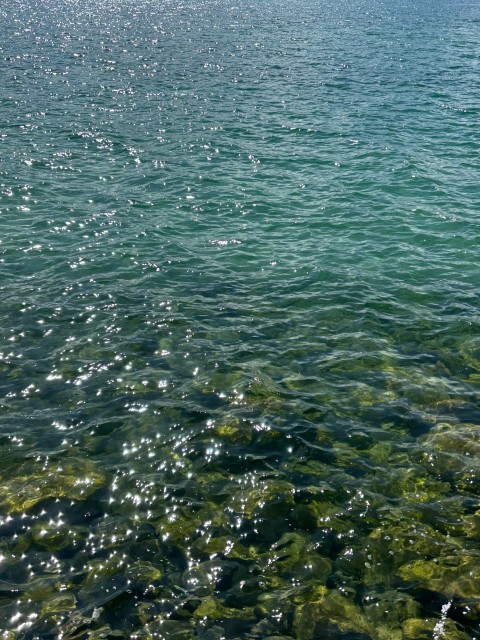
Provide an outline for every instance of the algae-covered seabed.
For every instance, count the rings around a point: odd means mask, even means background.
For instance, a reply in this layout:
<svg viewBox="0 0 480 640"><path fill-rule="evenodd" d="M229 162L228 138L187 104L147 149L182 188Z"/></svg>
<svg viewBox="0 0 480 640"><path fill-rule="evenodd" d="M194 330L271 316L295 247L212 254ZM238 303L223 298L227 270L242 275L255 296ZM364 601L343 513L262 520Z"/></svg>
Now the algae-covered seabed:
<svg viewBox="0 0 480 640"><path fill-rule="evenodd" d="M463 640L480 637L480 367L478 229L479 8L463 1L389 2L173 2L49 2L36 5L15 0L0 9L0 99L0 302L0 628L3 640L133 638L228 640Z"/></svg>

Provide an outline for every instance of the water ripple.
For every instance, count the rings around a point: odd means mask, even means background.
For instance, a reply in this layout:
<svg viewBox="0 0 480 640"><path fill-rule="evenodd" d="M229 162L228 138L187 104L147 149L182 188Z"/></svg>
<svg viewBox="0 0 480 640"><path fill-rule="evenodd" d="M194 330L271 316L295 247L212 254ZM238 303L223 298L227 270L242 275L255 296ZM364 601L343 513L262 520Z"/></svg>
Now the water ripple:
<svg viewBox="0 0 480 640"><path fill-rule="evenodd" d="M0 616L4 638L237 638L467 639L478 634L480 378L478 227L478 7L467 2L328 2L272 3L107 1L29 3L16 0L0 10L0 97L3 119L0 129L0 285L4 317L0 333Z"/></svg>

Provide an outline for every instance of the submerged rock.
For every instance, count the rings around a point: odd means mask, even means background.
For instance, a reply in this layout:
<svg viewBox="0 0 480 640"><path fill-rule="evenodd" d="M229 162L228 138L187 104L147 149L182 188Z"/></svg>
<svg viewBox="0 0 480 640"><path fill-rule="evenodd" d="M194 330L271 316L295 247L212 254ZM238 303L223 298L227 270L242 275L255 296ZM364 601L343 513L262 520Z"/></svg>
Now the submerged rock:
<svg viewBox="0 0 480 640"><path fill-rule="evenodd" d="M106 485L106 477L91 461L69 457L66 461L27 462L17 469L4 472L0 489L0 507L10 514L26 511L43 500L50 498L66 498L72 500L85 500L99 488Z"/></svg>
<svg viewBox="0 0 480 640"><path fill-rule="evenodd" d="M476 600L480 599L480 559L476 556L460 554L456 556L443 555L432 560L422 559L407 563L399 568L398 575L415 589L424 589L442 594L446 598L454 597L459 598L472 598Z"/></svg>
<svg viewBox="0 0 480 640"><path fill-rule="evenodd" d="M240 421L239 419L232 419L227 423L216 425L214 432L221 440L230 444L246 444L251 442L253 437L252 426L248 423L244 421Z"/></svg>
<svg viewBox="0 0 480 640"><path fill-rule="evenodd" d="M296 640L313 640L323 636L328 629L334 629L343 634L354 633L366 639L375 637L375 627L355 604L348 598L342 596L339 592L331 591L324 587L320 587L310 595L311 599L296 608L293 625L294 633Z"/></svg>
<svg viewBox="0 0 480 640"><path fill-rule="evenodd" d="M424 439L422 444L424 449L423 463L430 473L438 474L441 478L455 482L455 487L463 491L477 493L480 489L480 425L466 423L458 424L441 423L433 427Z"/></svg>
<svg viewBox="0 0 480 640"><path fill-rule="evenodd" d="M194 612L194 618L198 620L203 619L207 621L218 621L228 619L238 619L244 621L252 621L256 619L254 611L252 607L246 607L242 609L237 609L225 606L217 599L213 596L207 596L201 603Z"/></svg>

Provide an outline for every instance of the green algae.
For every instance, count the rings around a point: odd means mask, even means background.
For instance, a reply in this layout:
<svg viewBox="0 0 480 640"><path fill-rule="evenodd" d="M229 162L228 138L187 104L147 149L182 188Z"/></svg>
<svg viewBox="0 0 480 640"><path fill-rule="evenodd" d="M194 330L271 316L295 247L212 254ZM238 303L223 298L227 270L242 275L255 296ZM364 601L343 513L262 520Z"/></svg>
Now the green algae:
<svg viewBox="0 0 480 640"><path fill-rule="evenodd" d="M306 562L305 554L307 539L306 537L295 533L285 533L279 540L272 545L269 553L261 557L265 565L262 572L270 571L280 574L290 574L303 558Z"/></svg>
<svg viewBox="0 0 480 640"><path fill-rule="evenodd" d="M403 625L405 621L416 618L420 613L420 607L417 601L411 596L389 589L377 591L371 590L363 597L363 610L367 619L375 630L375 636L380 640L388 640L388 638L396 638L403 639Z"/></svg>
<svg viewBox="0 0 480 640"><path fill-rule="evenodd" d="M68 527L64 525L60 526L56 524L44 523L33 526L31 533L32 541L37 547L51 551L59 551L70 547L75 548L79 548L82 544L87 534L84 528L78 526Z"/></svg>
<svg viewBox="0 0 480 640"><path fill-rule="evenodd" d="M160 595L163 591L163 584L160 582L163 576L163 572L159 566L148 562L137 561L131 564L125 572L125 576L127 580L127 587L145 595L156 596Z"/></svg>
<svg viewBox="0 0 480 640"><path fill-rule="evenodd" d="M471 337L460 342L459 347L459 353L464 362L468 365L467 366L473 369L477 372L480 372L480 339L477 337Z"/></svg>
<svg viewBox="0 0 480 640"><path fill-rule="evenodd" d="M258 554L254 546L247 547L231 536L224 535L217 537L204 537L199 538L193 543L192 548L204 555L211 557L217 555L221 555L232 558L236 558L247 561L256 559Z"/></svg>
<svg viewBox="0 0 480 640"><path fill-rule="evenodd" d="M85 500L106 483L106 476L98 470L95 465L87 460L68 458L68 460L60 462L51 461L34 463L26 463L8 475L4 475L0 491L0 505L6 512L11 514L26 511L40 502L50 498L66 498L72 500Z"/></svg>
<svg viewBox="0 0 480 640"><path fill-rule="evenodd" d="M67 587L61 584L56 578L36 578L23 586L18 585L17 589L23 592L21 596L23 600L33 601L43 603L58 597L59 590ZM66 594L68 600L72 594Z"/></svg>
<svg viewBox="0 0 480 640"><path fill-rule="evenodd" d="M399 576L405 581L412 584L413 588L422 588L439 593L446 597L472 598L476 600L480 598L480 558L475 555L461 556L457 555L451 556L445 554L432 560L415 560L400 567L398 571Z"/></svg>
<svg viewBox="0 0 480 640"><path fill-rule="evenodd" d="M416 618L412 618L405 621L402 626L403 634L403 640L431 640L432 637L444 640L469 640L470 636L462 631L451 619L441 620L437 618L428 618L422 619Z"/></svg>
<svg viewBox="0 0 480 640"><path fill-rule="evenodd" d="M418 437L408 423L387 419L370 426L398 396L365 383L350 385L352 404L344 410L332 399L331 413L303 402L292 402L286 410L274 403L308 385L317 399L329 395L312 381L294 378L280 385L267 375L259 379L255 394L240 400L238 376L234 375L238 389L225 395L226 406L212 412L213 418L172 407L156 413L155 437L150 417L140 414L115 425L122 437L125 463L111 479L73 449L69 468L49 461L38 473L33 462L4 475L6 488L38 485L40 494L15 506L4 492L3 503L13 517L23 512L36 514L50 502L99 504L110 514L89 524L63 524L56 512L32 521L3 551L19 556L8 561L18 565L20 555L52 554L72 556L72 580L62 584L44 581L22 590L20 601L38 609L45 602L38 624L59 626L70 639L121 637L125 632L116 629L112 612L124 607L129 633L139 638L156 638L160 628L165 637L193 638L204 633L216 637L281 637L310 640L320 637L353 637L368 640L410 640L430 637L442 622L442 639L461 640L477 619L479 564L474 546L480 527L476 482L478 428L473 422L421 419ZM425 593L440 602L465 600L464 626L425 608ZM70 476L82 477L94 473L92 492L81 495ZM115 444L102 434L96 440L115 460ZM268 425L260 415L275 410L278 424ZM47 481L58 468L59 487ZM97 618L91 613L99 603L102 609Z"/></svg>
<svg viewBox="0 0 480 640"><path fill-rule="evenodd" d="M261 513L265 518L267 513L274 512L278 518L279 511L287 512L294 504L294 500L295 486L284 480L276 480L270 479L259 483L252 488L247 485L240 495L233 497L232 506L246 518L254 518Z"/></svg>
<svg viewBox="0 0 480 640"><path fill-rule="evenodd" d="M237 623L243 628L270 629L269 614L278 608L290 623L295 639L313 640L325 628L332 634L353 634L374 640L402 640L427 634L439 621L435 617L422 624L420 597L425 590L446 598L478 599L476 559L470 554L468 566L461 561L461 541L418 520L421 510L443 500L452 502L450 482L438 478L425 461L421 447L410 466L404 466L405 456L395 443L374 442L356 429L346 442L337 442L332 449L337 464L335 476L328 475L329 465L317 460L287 462L284 476L268 477L254 483L235 481L233 474L200 469L195 502L180 504L168 513L162 499L150 530L159 533L159 543L149 542L149 529L145 542L134 543L140 560L124 564L121 555L90 561L79 592L81 599L102 597L111 588L131 590L154 601L143 603L138 613L143 625L142 637L154 637L153 625L168 621L159 602L174 602L175 596L167 586L171 579L164 569L173 553L196 558L197 568L183 572L182 586L199 600L175 609L175 618L222 628ZM85 529L38 523L17 540L16 552L28 552L30 547L58 552L85 543ZM475 428L466 426L459 434L451 426L439 425L420 441L427 451L441 451L453 441L466 458L476 451ZM132 537L132 520L119 515L112 521L99 522L95 533L103 548L116 552ZM247 446L252 442L241 433L244 428L253 434L248 422L219 422L214 427L215 436L230 445ZM56 616L79 607L72 592L62 601L51 586L39 587L39 597L49 603L44 616ZM371 471L371 487L403 503L387 507L376 493L357 492L351 472L358 465ZM260 532L253 545L243 542L231 528L236 514ZM472 538L479 527L475 514L465 514L460 500L456 506L462 527ZM88 637L108 637L115 632L107 625L96 626L86 615ZM333 540L319 552L312 540L322 532ZM444 637L461 638L462 630L448 620ZM292 472L308 480L301 490L287 480ZM177 479L182 482L194 467L188 457ZM167 460L183 465L184 456L172 451ZM383 526L371 529L380 507L383 511ZM391 465L388 477L375 477L386 463ZM229 597L225 599L218 585L230 584ZM360 584L367 594L360 603L356 594ZM191 626L177 632L190 636L195 630ZM341 590L326 588L334 580ZM242 570L227 563L241 563ZM359 533L359 524L365 526L365 533ZM266 595L277 590L277 598ZM332 545L339 547L332 557ZM398 586L409 592L399 594ZM148 562L146 553L156 560Z"/></svg>
<svg viewBox="0 0 480 640"><path fill-rule="evenodd" d="M125 636L124 632L117 630L112 629L110 625L105 625L97 629L88 631L88 640L105 640L119 638L124 638Z"/></svg>
<svg viewBox="0 0 480 640"><path fill-rule="evenodd" d="M181 547L186 546L198 537L198 532L202 526L204 521L199 513L191 513L185 509L183 513L179 511L173 513L164 518L158 523L157 528L158 532L161 536L162 540L168 544L172 543Z"/></svg>
<svg viewBox="0 0 480 640"><path fill-rule="evenodd" d="M227 424L223 424L215 426L215 433L221 440L229 443L230 444L246 444L251 442L253 437L252 428L236 418Z"/></svg>
<svg viewBox="0 0 480 640"><path fill-rule="evenodd" d="M42 602L41 615L45 616L49 614L55 614L73 611L77 608L77 599L73 593L58 593L48 598L46 597L42 597Z"/></svg>
<svg viewBox="0 0 480 640"><path fill-rule="evenodd" d="M392 454L393 450L392 444L385 442L381 442L372 445L368 451L368 456L371 461L376 465L383 465L387 464Z"/></svg>
<svg viewBox="0 0 480 640"><path fill-rule="evenodd" d="M296 640L313 640L324 630L334 627L341 633L356 633L363 634L371 638L376 638L374 627L356 605L349 599L336 592L330 591L324 587L320 587L311 595L311 599L296 608L293 627Z"/></svg>
<svg viewBox="0 0 480 640"><path fill-rule="evenodd" d="M224 606L219 600L212 596L208 596L202 600L201 604L194 610L194 618L198 620L204 620L207 622L216 622L227 619L232 620L238 619L244 621L251 621L256 619L256 616L252 607L242 608L241 610Z"/></svg>

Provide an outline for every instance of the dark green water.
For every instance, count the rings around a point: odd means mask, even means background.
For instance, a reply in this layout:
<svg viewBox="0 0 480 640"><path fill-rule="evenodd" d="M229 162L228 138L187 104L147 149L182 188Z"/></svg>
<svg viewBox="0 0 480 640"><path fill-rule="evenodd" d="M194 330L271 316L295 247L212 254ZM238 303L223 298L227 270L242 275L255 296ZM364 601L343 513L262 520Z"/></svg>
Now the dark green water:
<svg viewBox="0 0 480 640"><path fill-rule="evenodd" d="M0 4L0 284L0 627L2 640L133 638L143 639L462 640L480 637L480 226L480 6L467 0L252 1L56 0L40 2L13 0Z"/></svg>

